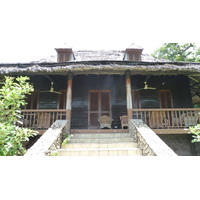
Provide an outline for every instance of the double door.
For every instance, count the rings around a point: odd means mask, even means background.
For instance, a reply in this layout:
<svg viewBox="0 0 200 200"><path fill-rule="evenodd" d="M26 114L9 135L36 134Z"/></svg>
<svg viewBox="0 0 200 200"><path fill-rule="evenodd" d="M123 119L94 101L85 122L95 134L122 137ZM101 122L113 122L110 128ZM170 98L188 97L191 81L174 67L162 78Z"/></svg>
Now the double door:
<svg viewBox="0 0 200 200"><path fill-rule="evenodd" d="M100 116L105 115L112 117L111 114L111 95L110 90L91 90L90 92L89 90L89 95L88 100L89 98L88 113L88 128L90 129L94 129L99 128L99 124L98 120Z"/></svg>

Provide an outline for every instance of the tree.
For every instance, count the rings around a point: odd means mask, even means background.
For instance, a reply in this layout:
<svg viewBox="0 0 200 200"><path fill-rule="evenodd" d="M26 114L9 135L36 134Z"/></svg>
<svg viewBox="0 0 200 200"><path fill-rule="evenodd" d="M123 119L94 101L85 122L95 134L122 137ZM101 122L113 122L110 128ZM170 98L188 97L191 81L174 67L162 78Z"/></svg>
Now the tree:
<svg viewBox="0 0 200 200"><path fill-rule="evenodd" d="M33 86L28 83L29 77L17 77L16 79L13 77L5 77L4 85L0 90L0 156L7 156L22 155L25 153L25 149L22 145L22 141L28 141L30 136L35 136L37 133L34 131L20 126L21 122L20 120L22 117L20 110L22 105L23 106L26 104L25 99L26 95L33 91Z"/></svg>
<svg viewBox="0 0 200 200"><path fill-rule="evenodd" d="M160 59L165 59L171 61L177 61L196 62L200 62L200 48L199 48L193 43L164 43L161 47L154 51L155 52L151 55L154 57Z"/></svg>

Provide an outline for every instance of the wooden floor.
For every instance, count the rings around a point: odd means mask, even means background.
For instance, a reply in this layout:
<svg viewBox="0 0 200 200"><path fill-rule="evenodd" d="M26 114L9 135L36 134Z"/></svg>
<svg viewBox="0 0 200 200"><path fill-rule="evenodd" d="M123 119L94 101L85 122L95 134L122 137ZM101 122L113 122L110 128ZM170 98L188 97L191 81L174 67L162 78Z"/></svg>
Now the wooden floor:
<svg viewBox="0 0 200 200"><path fill-rule="evenodd" d="M76 133L127 133L129 132L128 129L71 129L70 132L71 134ZM151 129L157 134L187 134L189 133L189 129ZM43 135L43 133L47 130L36 130L39 132L38 135Z"/></svg>
<svg viewBox="0 0 200 200"><path fill-rule="evenodd" d="M189 129L151 129L157 134L188 134L189 133Z"/></svg>
<svg viewBox="0 0 200 200"><path fill-rule="evenodd" d="M128 129L72 129L71 128L70 133L128 133Z"/></svg>

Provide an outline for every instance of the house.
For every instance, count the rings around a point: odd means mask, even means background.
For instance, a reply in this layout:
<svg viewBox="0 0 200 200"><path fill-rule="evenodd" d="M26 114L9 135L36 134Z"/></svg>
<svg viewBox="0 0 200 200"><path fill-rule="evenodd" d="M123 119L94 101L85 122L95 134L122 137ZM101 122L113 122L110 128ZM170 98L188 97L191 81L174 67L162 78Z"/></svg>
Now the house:
<svg viewBox="0 0 200 200"><path fill-rule="evenodd" d="M193 107L193 99L197 105L200 93L198 91L199 81L200 63L193 63L160 61L142 53L143 49L133 43L130 47L123 51L73 51L72 48L56 48L57 56L57 62L52 62L16 64L0 64L0 74L15 76L24 75L29 76L35 90L27 99L28 105L23 109L24 119L24 126L40 131L41 135L56 119L68 119L71 123L71 132L88 129L99 129L99 117L103 115L110 116L113 120L112 125L112 129L116 130L121 129L120 115L128 115L129 119L141 119L155 131L162 138L168 142L176 140L168 138L172 135L179 137L184 134L188 137L186 128L199 122L199 109ZM174 143L172 148L178 145Z"/></svg>

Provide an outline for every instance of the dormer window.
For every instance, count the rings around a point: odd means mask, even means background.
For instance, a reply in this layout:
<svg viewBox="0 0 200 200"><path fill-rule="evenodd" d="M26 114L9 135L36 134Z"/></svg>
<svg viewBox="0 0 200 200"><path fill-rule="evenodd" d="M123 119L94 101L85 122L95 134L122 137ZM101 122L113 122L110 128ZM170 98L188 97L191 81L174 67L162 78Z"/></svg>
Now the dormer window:
<svg viewBox="0 0 200 200"><path fill-rule="evenodd" d="M123 60L128 61L139 61L140 63L141 59L141 56L143 49L140 47L134 44L133 43L130 47L125 50L125 52Z"/></svg>
<svg viewBox="0 0 200 200"><path fill-rule="evenodd" d="M57 62L66 62L75 60L75 58L73 52L71 48L58 48L60 49L55 49L57 52Z"/></svg>
<svg viewBox="0 0 200 200"><path fill-rule="evenodd" d="M59 53L58 58L58 62L64 62L72 60L70 59L71 55L68 53Z"/></svg>

